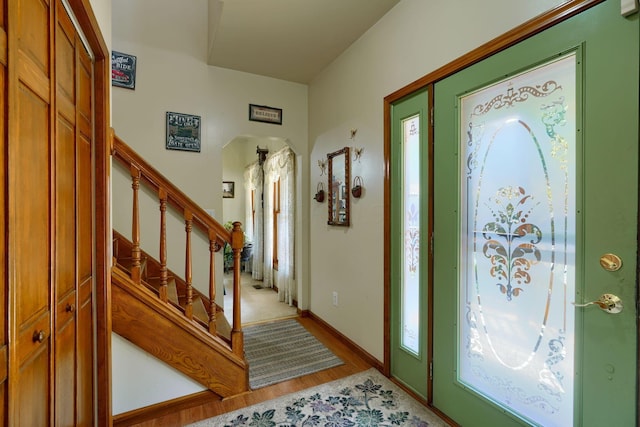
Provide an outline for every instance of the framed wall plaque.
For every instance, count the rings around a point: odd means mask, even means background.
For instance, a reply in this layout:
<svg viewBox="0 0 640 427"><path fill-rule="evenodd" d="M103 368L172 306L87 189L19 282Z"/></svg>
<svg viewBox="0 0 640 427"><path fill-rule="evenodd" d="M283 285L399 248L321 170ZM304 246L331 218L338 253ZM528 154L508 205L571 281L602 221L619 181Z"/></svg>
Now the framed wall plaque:
<svg viewBox="0 0 640 427"><path fill-rule="evenodd" d="M137 60L136 56L114 51L111 52L112 71L112 86L120 87L135 90L136 76L136 66Z"/></svg>
<svg viewBox="0 0 640 427"><path fill-rule="evenodd" d="M187 151L200 152L201 148L201 116L171 112L166 112L166 149Z"/></svg>
<svg viewBox="0 0 640 427"><path fill-rule="evenodd" d="M249 121L255 121L275 124L282 125L282 109L259 105L249 104Z"/></svg>

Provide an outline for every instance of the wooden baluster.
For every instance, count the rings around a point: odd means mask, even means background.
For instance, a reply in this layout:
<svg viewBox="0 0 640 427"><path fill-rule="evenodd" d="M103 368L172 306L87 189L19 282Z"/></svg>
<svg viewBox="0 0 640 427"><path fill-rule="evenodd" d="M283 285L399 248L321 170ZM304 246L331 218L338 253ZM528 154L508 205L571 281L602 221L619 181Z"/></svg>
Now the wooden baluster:
<svg viewBox="0 0 640 427"><path fill-rule="evenodd" d="M185 221L186 241L185 270L186 294L185 316L191 320L193 317L193 299L192 276L192 264L191 241L192 222L193 216L191 211L185 209L184 216Z"/></svg>
<svg viewBox="0 0 640 427"><path fill-rule="evenodd" d="M216 235L214 230L209 229L209 248L210 254L209 289L209 294L210 302L208 310L209 312L209 331L212 335L216 335L217 331L216 318L216 313L217 307L215 301L216 294L215 281L215 252L219 247L216 241Z"/></svg>
<svg viewBox="0 0 640 427"><path fill-rule="evenodd" d="M141 173L139 169L132 165L130 169L132 180L133 197L132 228L132 254L131 277L134 283L141 284L141 260L140 237L139 203L139 190Z"/></svg>
<svg viewBox="0 0 640 427"><path fill-rule="evenodd" d="M164 302L168 302L168 292L167 287L168 283L167 262L166 229L167 191L163 188L159 189L160 209L160 251L159 255L160 259L160 278L159 297Z"/></svg>
<svg viewBox="0 0 640 427"><path fill-rule="evenodd" d="M233 225L231 236L231 244L233 253L233 322L231 335L232 351L239 356L244 357L243 340L243 334L241 326L241 321L240 302L241 298L240 283L240 260L241 254L244 244L244 234L241 227L241 223L236 221Z"/></svg>

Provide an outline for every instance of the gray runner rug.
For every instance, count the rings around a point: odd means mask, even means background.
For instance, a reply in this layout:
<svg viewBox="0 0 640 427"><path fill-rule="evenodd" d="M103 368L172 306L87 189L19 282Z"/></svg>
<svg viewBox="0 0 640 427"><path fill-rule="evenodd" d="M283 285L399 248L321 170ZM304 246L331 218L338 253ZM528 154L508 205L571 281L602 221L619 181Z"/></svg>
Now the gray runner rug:
<svg viewBox="0 0 640 427"><path fill-rule="evenodd" d="M243 328L245 355L249 364L249 375L251 388L256 389L287 380L343 364L343 361L336 356L294 319L249 326Z"/></svg>

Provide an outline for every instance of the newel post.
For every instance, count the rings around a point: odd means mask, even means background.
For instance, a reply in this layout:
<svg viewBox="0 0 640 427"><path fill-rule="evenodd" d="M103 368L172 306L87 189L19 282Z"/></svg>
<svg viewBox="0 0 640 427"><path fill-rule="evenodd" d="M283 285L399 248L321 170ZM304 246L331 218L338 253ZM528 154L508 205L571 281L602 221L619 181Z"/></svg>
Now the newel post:
<svg viewBox="0 0 640 427"><path fill-rule="evenodd" d="M233 321L231 337L232 343L232 351L236 354L244 358L243 339L243 334L241 326L240 299L241 301L240 280L240 262L241 254L244 244L244 234L239 221L233 222L233 228L231 234L231 244L233 252Z"/></svg>

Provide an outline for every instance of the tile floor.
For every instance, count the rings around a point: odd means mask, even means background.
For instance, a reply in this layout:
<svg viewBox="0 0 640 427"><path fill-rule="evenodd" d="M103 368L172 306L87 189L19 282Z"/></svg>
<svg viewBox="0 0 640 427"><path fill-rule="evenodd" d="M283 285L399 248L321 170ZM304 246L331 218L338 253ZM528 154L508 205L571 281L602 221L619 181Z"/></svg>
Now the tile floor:
<svg viewBox="0 0 640 427"><path fill-rule="evenodd" d="M243 272L241 275L241 321L243 326L248 324L296 316L297 311L296 307L290 306L283 302L279 302L277 292L270 288L255 289L254 285L262 285L263 281L256 281L251 277L251 273ZM230 274L225 274L224 279L224 285L226 292L224 299L224 308L227 319L231 319L233 310L233 295L232 291L233 281L233 276Z"/></svg>

